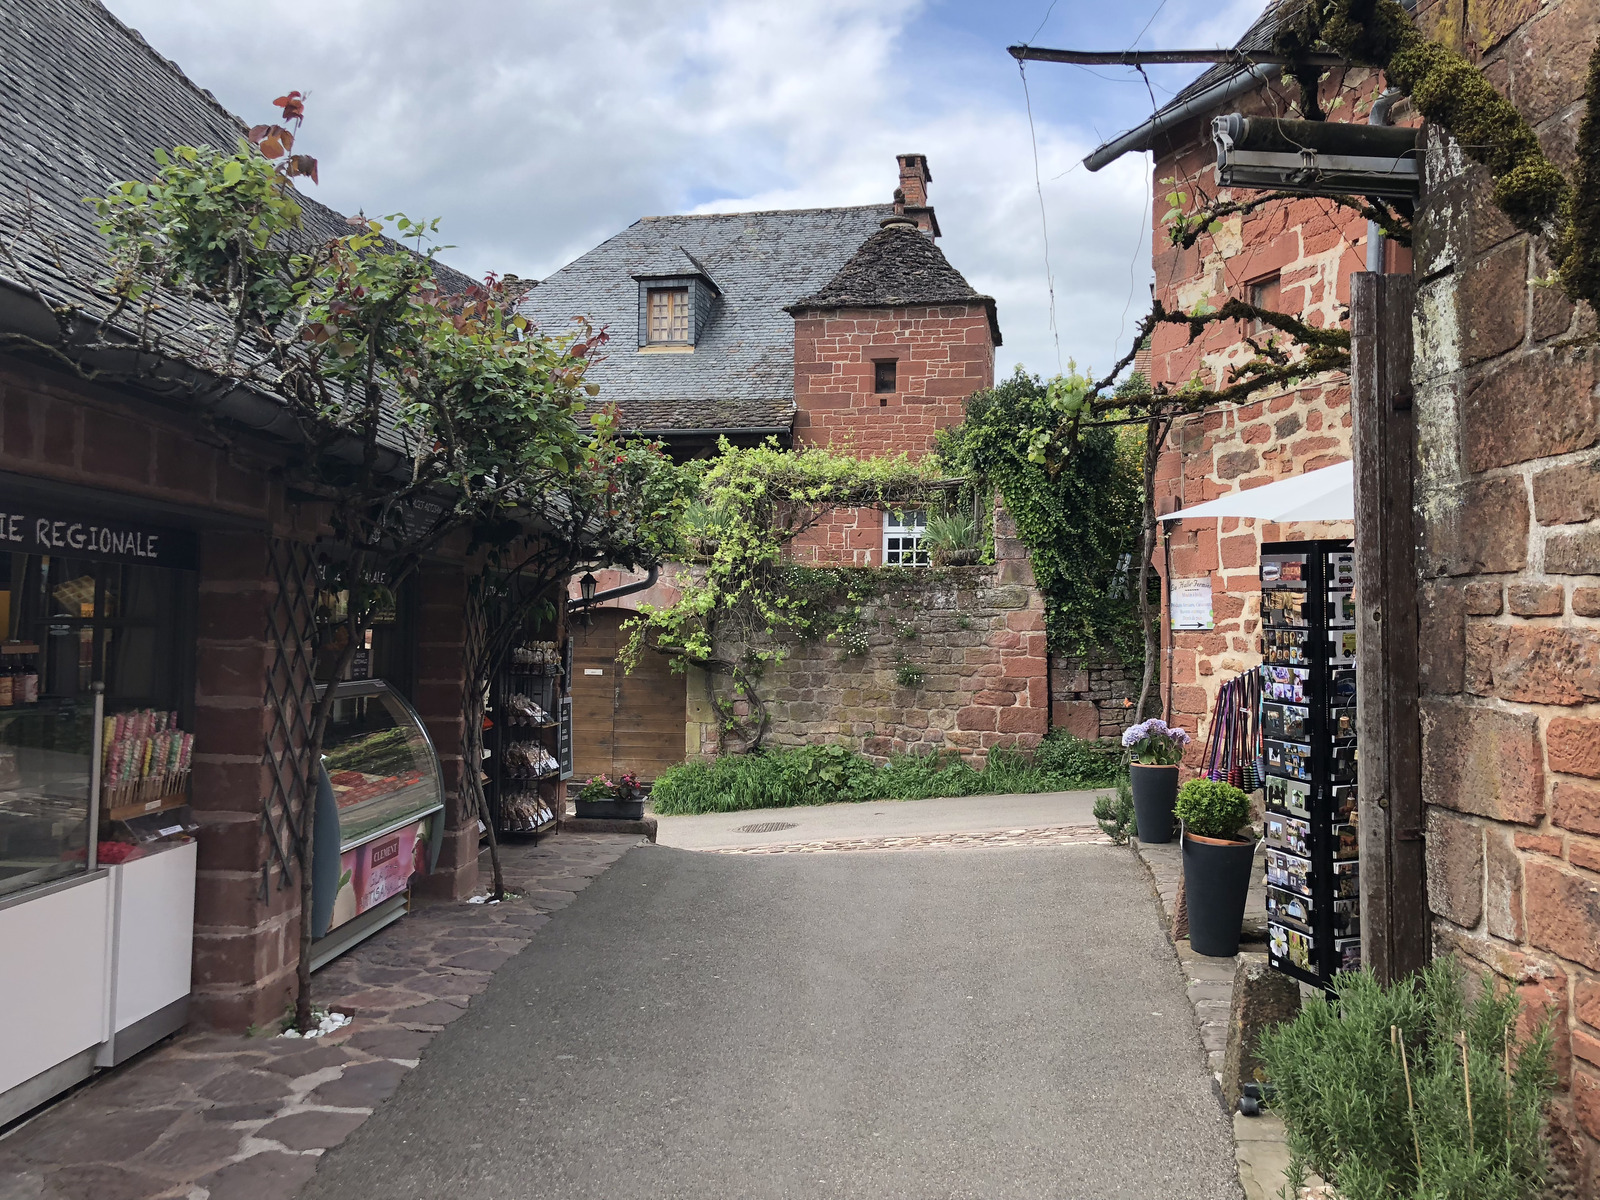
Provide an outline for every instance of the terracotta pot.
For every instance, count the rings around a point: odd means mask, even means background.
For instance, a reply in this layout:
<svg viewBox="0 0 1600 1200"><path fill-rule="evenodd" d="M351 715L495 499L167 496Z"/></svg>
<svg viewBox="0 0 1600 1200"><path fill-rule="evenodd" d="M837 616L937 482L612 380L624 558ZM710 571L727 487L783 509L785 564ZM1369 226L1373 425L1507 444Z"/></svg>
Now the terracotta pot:
<svg viewBox="0 0 1600 1200"><path fill-rule="evenodd" d="M1137 835L1139 842L1147 844L1166 844L1173 839L1173 813L1178 787L1179 766L1135 763L1130 766L1132 791L1137 821Z"/></svg>
<svg viewBox="0 0 1600 1200"><path fill-rule="evenodd" d="M1256 842L1204 837L1185 832L1181 843L1191 948L1198 954L1213 957L1231 957L1237 953L1256 846Z"/></svg>

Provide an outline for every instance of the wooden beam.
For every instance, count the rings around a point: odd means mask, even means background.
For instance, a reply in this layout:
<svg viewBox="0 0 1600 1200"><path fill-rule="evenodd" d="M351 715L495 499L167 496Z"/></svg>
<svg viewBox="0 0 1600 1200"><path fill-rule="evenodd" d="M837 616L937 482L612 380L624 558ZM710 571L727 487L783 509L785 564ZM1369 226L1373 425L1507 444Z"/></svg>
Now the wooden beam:
<svg viewBox="0 0 1600 1200"><path fill-rule="evenodd" d="M1413 277L1361 272L1351 275L1351 390L1354 463L1360 881L1363 960L1383 982L1398 979L1423 966L1430 957L1430 927L1426 896L1419 706L1417 582L1412 488L1415 439L1411 386Z"/></svg>
<svg viewBox="0 0 1600 1200"><path fill-rule="evenodd" d="M1234 49L1086 51L1055 49L1018 45L1009 47L1007 52L1020 61L1040 61L1082 65L1121 65L1126 66L1180 64L1286 65L1291 61L1287 56L1270 52L1244 53ZM1310 65L1335 66L1345 63L1346 59L1332 53L1309 53L1300 60Z"/></svg>

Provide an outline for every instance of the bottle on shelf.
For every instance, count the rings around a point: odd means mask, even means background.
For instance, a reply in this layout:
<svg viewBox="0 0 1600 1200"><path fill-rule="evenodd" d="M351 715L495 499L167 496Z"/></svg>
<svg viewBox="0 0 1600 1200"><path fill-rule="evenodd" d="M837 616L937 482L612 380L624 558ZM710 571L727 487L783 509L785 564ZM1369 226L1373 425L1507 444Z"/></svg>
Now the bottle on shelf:
<svg viewBox="0 0 1600 1200"><path fill-rule="evenodd" d="M15 672L17 660L12 656L7 656L4 665L0 667L0 708L11 708L17 703L16 686L17 678Z"/></svg>
<svg viewBox="0 0 1600 1200"><path fill-rule="evenodd" d="M24 660L21 673L22 687L22 694L21 703L28 704L36 704L39 699L39 674L36 660L33 655L28 655Z"/></svg>

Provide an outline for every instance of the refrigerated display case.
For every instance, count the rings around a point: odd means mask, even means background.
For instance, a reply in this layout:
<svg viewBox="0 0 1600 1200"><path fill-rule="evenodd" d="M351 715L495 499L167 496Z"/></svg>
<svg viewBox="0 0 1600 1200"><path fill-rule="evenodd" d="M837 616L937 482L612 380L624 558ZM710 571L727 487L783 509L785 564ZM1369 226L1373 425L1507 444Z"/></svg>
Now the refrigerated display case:
<svg viewBox="0 0 1600 1200"><path fill-rule="evenodd" d="M1353 550L1348 540L1264 543L1261 562L1262 674L1261 723L1265 788L1266 893L1270 965L1305 982L1326 987L1337 972L1360 967L1359 862L1357 832Z"/></svg>
<svg viewBox="0 0 1600 1200"><path fill-rule="evenodd" d="M313 836L313 967L318 967L404 915L407 907L412 876L430 873L437 860L442 832L444 801L443 777L437 754L415 709L382 679L338 682L324 741L321 777Z"/></svg>

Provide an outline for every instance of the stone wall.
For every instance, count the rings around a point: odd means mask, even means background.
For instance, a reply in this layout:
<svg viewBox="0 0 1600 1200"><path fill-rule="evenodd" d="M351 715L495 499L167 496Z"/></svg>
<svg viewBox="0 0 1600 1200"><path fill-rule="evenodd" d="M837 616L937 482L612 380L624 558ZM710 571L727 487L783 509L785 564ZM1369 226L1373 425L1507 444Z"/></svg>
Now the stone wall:
<svg viewBox="0 0 1600 1200"><path fill-rule="evenodd" d="M1475 971L1518 987L1532 1016L1553 1019L1562 1092L1554 1109L1555 1149L1579 1195L1593 1195L1600 1119L1600 521L1600 400L1596 396L1596 349L1558 344L1596 328L1591 310L1576 312L1556 287L1529 285L1551 271L1542 247L1516 231L1494 206L1487 176L1434 136L1428 155L1428 203L1418 224L1416 394L1423 753L1429 899L1436 952L1454 951ZM1600 32L1600 9L1582 0L1474 8L1472 29L1461 30L1449 5L1433 4L1421 17L1443 37L1457 40L1533 124L1553 161L1570 169L1587 64Z"/></svg>
<svg viewBox="0 0 1600 1200"><path fill-rule="evenodd" d="M1084 739L1119 738L1123 730L1132 722L1132 706L1137 699L1142 680L1142 669L1130 667L1117 660L1086 660L1054 653L1050 658L1051 727Z"/></svg>
<svg viewBox="0 0 1600 1200"><path fill-rule="evenodd" d="M896 753L953 750L981 764L994 746L1033 748L1049 728L1049 698L1044 608L1023 548L1002 513L997 534L997 563L991 566L927 570L862 607L858 639L844 646L832 642L790 643L790 657L767 670L758 687L770 714L769 746L841 743L880 761ZM693 711L704 694L702 676L690 680L689 701ZM716 752L716 727L707 720L702 751ZM902 670L919 671L920 681L901 683ZM719 647L719 654L732 653L735 647Z"/></svg>

